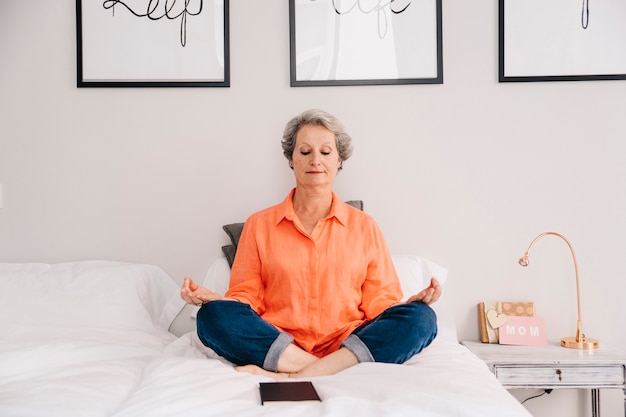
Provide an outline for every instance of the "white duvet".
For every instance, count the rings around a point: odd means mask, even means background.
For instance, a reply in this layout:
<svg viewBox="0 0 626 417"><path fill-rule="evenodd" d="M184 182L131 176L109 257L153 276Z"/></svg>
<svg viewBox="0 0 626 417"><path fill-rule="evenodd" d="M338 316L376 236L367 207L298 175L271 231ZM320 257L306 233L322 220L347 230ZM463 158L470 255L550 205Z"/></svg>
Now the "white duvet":
<svg viewBox="0 0 626 417"><path fill-rule="evenodd" d="M257 384L267 378L237 372L223 360L215 359L197 344L197 339L192 332L178 338L166 330L182 305L178 297L178 286L161 270L154 266L106 262L81 262L55 265L33 264L0 264L0 416L117 417L173 416L360 416L471 416L526 417L531 416L496 380L481 361L443 330L431 346L404 365L360 364L336 375L311 379L323 401L319 404L277 406L261 406Z"/></svg>

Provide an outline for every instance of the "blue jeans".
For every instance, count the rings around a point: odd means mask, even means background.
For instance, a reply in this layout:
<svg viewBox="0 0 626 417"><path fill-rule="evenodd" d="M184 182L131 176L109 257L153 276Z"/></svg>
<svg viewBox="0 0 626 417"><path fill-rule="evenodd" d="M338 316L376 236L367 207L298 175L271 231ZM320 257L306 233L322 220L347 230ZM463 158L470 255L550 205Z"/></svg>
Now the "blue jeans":
<svg viewBox="0 0 626 417"><path fill-rule="evenodd" d="M246 304L235 301L212 301L203 305L197 316L197 333L203 344L236 365L254 364L270 371L276 371L278 359L287 346L293 342L293 337L287 333L281 332L263 319ZM429 345L437 334L436 314L428 305L420 302L414 302L390 307L372 320L364 323L352 332L343 342L343 346L353 352L361 362L403 363Z"/></svg>

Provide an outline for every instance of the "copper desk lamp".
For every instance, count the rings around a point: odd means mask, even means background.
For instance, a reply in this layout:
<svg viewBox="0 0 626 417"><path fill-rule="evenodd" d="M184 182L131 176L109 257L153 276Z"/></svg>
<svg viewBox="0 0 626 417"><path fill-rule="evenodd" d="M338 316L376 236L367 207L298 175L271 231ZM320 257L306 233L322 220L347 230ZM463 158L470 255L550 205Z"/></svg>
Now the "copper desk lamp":
<svg viewBox="0 0 626 417"><path fill-rule="evenodd" d="M590 338L586 338L582 330L579 281L579 275L576 257L571 243L561 234L554 232L544 232L537 236L530 244L523 257L519 259L519 264L524 267L529 266L529 259L530 251L534 244L541 238L546 235L554 235L559 237L566 242L571 252L573 259L576 277L577 307L578 314L576 335L573 337L565 337L561 339L561 346L568 348L587 350L599 348L599 344L598 340Z"/></svg>

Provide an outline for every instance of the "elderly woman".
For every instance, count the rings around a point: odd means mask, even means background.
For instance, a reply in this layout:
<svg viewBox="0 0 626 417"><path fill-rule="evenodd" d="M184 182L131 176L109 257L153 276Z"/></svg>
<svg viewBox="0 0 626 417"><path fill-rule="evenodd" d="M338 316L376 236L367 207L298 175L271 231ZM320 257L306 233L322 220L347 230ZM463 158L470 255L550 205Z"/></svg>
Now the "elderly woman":
<svg viewBox="0 0 626 417"><path fill-rule="evenodd" d="M441 287L433 277L429 286L403 303L400 284L384 239L375 221L367 214L342 202L333 191L333 182L343 163L352 153L351 139L335 116L320 110L308 110L289 121L283 133L282 148L295 177L295 187L282 203L256 213L248 218L243 229L231 273L229 289L224 297L185 278L181 291L182 298L189 303L202 306L197 316L197 332L201 342L238 366L237 370L268 375L275 379L308 377L333 374L361 362L402 363L429 345L437 333L436 317L429 305L440 297Z"/></svg>

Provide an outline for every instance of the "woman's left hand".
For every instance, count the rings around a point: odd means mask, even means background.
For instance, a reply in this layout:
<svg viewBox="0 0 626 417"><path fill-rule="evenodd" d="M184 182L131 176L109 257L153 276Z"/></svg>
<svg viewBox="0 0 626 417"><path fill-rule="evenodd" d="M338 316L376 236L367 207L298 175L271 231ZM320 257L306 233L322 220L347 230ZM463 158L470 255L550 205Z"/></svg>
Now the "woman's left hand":
<svg viewBox="0 0 626 417"><path fill-rule="evenodd" d="M429 305L435 302L440 298L442 291L441 286L436 278L432 277L431 279L430 286L409 298L407 301L408 302L420 301L428 305Z"/></svg>

